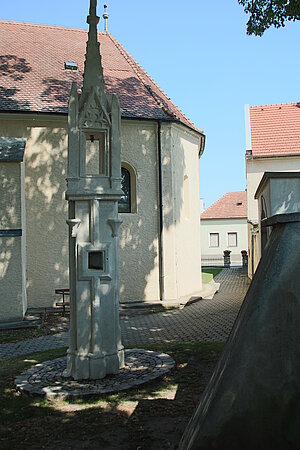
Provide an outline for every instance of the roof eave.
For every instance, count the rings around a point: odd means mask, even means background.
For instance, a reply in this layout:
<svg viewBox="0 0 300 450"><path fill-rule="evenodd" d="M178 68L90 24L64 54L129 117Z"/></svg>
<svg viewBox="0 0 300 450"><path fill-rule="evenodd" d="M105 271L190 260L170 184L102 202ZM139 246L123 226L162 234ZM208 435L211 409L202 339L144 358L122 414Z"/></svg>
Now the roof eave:
<svg viewBox="0 0 300 450"><path fill-rule="evenodd" d="M300 155L300 151L298 152L280 153L262 154L254 154L252 153L251 155L246 153L246 160L261 159L273 158L292 157L299 157Z"/></svg>
<svg viewBox="0 0 300 450"><path fill-rule="evenodd" d="M226 217L216 217L204 218L200 217L202 222L202 220L228 220L230 219L231 220L236 219L240 220L241 219L245 219L246 221L247 217L248 216L243 216L235 217L237 216L231 217L233 216L228 217L228 216Z"/></svg>

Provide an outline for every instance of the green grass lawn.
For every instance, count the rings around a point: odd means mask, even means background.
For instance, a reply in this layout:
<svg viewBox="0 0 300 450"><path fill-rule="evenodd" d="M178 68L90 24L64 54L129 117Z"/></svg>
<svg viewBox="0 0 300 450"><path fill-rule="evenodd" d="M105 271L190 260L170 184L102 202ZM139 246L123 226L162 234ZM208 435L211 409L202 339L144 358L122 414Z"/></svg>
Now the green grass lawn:
<svg viewBox="0 0 300 450"><path fill-rule="evenodd" d="M206 268L202 268L202 279L203 283L208 283L217 275L221 272L222 268L212 267L208 267Z"/></svg>

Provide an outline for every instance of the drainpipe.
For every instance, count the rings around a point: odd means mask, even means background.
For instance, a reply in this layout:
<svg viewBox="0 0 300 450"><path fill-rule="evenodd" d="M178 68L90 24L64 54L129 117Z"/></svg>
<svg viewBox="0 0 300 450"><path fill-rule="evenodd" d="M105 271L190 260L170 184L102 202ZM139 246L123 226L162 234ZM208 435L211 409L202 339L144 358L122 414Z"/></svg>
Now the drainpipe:
<svg viewBox="0 0 300 450"><path fill-rule="evenodd" d="M163 209L162 186L162 156L161 133L161 120L158 120L157 135L158 162L158 183L159 205L159 231L158 235L159 255L159 276L160 296L160 300L164 301L165 297L164 286L164 271L163 248Z"/></svg>

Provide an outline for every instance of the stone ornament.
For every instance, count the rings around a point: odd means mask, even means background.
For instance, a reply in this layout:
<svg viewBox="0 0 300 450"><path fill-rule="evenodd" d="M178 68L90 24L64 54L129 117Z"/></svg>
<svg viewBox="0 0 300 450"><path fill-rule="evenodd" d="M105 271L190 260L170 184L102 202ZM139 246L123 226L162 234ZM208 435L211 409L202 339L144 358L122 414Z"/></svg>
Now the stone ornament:
<svg viewBox="0 0 300 450"><path fill-rule="evenodd" d="M121 222L118 218L118 202L122 195L121 186L121 171L120 108L117 95L106 95L97 34L97 25L100 19L96 14L97 0L91 0L88 21L89 27L82 94L78 93L76 83L73 83L69 101L68 130L68 162L66 198L69 204L69 217L67 222L69 226L70 300L70 343L64 376L79 380L103 379L107 374L117 374L124 365L124 350L121 340L119 316L118 230Z"/></svg>

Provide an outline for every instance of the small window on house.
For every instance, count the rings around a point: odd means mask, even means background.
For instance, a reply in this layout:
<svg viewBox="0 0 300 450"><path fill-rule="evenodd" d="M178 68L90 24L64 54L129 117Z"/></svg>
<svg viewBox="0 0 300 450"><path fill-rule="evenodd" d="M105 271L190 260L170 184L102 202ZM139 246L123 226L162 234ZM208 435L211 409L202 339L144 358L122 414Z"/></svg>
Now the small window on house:
<svg viewBox="0 0 300 450"><path fill-rule="evenodd" d="M131 177L130 173L128 169L122 166L121 171L121 187L123 194L120 200L119 201L119 205L118 209L119 213L130 213L131 211Z"/></svg>
<svg viewBox="0 0 300 450"><path fill-rule="evenodd" d="M219 247L219 233L210 233L209 236L209 246L212 247Z"/></svg>
<svg viewBox="0 0 300 450"><path fill-rule="evenodd" d="M236 247L237 245L237 233L235 232L229 232L228 235L228 247Z"/></svg>

